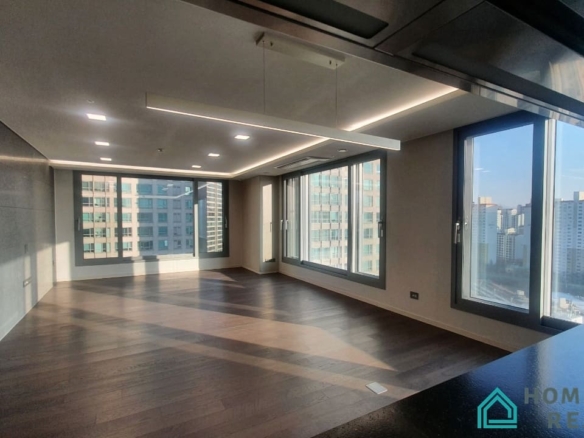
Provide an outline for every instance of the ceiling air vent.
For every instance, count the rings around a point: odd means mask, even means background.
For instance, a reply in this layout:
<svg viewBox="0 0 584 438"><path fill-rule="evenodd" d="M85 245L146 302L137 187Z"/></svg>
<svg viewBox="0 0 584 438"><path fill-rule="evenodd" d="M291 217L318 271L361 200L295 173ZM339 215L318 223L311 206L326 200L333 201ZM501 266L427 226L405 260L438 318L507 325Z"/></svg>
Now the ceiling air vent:
<svg viewBox="0 0 584 438"><path fill-rule="evenodd" d="M305 166L316 163L330 160L329 158L315 157L303 157L303 158L284 164L275 167L278 169L293 169Z"/></svg>

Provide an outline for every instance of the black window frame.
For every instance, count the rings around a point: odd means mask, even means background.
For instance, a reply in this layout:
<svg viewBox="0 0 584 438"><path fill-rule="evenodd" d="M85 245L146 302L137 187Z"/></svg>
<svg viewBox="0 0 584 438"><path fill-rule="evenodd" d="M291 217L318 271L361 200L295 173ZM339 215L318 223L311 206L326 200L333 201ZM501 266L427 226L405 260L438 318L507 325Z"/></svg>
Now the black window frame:
<svg viewBox="0 0 584 438"><path fill-rule="evenodd" d="M299 216L299 231L296 240L296 246L299 252L299 258L291 258L286 255L287 240L286 235L287 231L284 225L281 230L282 262L301 267L380 289L386 289L386 278L387 214L387 152L383 150L377 150L353 156L304 169L282 175L281 185L282 195L282 218L285 222L287 201L286 185L287 181L294 178L300 178L299 185L299 193L295 200L296 204L296 210ZM349 171L348 182L348 195L347 262L347 270L311 262L302 258L303 252L302 242L306 238L311 239L310 230L304 230L305 222L301 217L302 213L301 207L303 194L301 177L341 167L348 167ZM380 159L380 216L378 224L378 233L380 233L379 264L379 274L378 278L352 271L354 245L353 227L354 223L353 204L353 194L354 190L352 166ZM307 220L310 224L312 219L309 214ZM307 200L310 204L310 196L306 194ZM308 238L304 233L308 231Z"/></svg>
<svg viewBox="0 0 584 438"><path fill-rule="evenodd" d="M451 243L452 247L452 278L451 307L455 309L546 333L553 334L580 325L544 315L542 302L545 297L546 279L544 261L544 226L545 216L549 210L546 204L546 191L549 191L546 169L550 164L548 158L548 148L555 148L555 139L550 133L549 119L532 113L522 111L455 129L454 134L454 150L453 203ZM464 221L465 143L467 138L495 133L533 124L532 165L532 182L530 254L529 308L527 310L501 304L482 302L477 299L470 300L463 297L463 242L461 228Z"/></svg>
<svg viewBox="0 0 584 438"><path fill-rule="evenodd" d="M229 180L210 178L194 178L174 176L139 174L112 172L84 171L74 170L73 175L73 193L75 266L91 266L167 260L186 259L196 258L200 259L209 258L229 258L229 231L228 227L229 219ZM198 203L198 183L202 181L209 181L221 183L223 195L224 234L223 251L213 253L201 252L193 238L192 253L172 254L158 254L135 257L123 257L123 228L127 228L127 223L123 221L122 212L123 204L121 200L123 195L127 196L128 192L122 183L122 178L140 178L154 180L190 181L193 185L192 200L193 228L195 224L195 207ZM116 178L116 195L117 203L114 217L117 222L117 235L118 256L100 259L84 259L83 226L82 217L83 213L82 196L83 189L82 184L82 175L91 175L104 176ZM156 191L153 186L152 195L143 195L136 193L136 196L155 196ZM142 222L142 226L151 226L152 222ZM157 250L155 244L152 249Z"/></svg>

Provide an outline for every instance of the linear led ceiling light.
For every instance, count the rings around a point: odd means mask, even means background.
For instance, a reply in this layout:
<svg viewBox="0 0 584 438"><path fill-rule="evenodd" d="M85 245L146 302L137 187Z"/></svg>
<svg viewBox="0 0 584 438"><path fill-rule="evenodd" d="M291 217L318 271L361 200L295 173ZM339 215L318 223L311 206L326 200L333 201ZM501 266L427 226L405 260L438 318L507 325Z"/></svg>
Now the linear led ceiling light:
<svg viewBox="0 0 584 438"><path fill-rule="evenodd" d="M400 141L396 140L354 132L275 117L267 115L208 105L196 102L166 97L148 93L146 93L146 107L150 109L199 118L213 120L271 130L342 142L355 144L390 150L400 150Z"/></svg>

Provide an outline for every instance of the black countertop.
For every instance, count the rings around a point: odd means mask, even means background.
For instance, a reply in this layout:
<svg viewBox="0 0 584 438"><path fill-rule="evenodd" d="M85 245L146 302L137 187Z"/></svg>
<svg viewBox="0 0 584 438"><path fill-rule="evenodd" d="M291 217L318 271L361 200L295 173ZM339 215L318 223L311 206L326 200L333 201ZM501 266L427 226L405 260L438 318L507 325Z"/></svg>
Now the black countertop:
<svg viewBox="0 0 584 438"><path fill-rule="evenodd" d="M322 434L317 438L446 437L530 437L584 437L584 326L575 328L502 358L475 370L387 406ZM485 424L493 426L513 426L513 403L516 407L516 428L484 428ZM478 408L482 403L488 415L480 417L483 428L479 428ZM496 419L511 420L511 424L496 424ZM498 387L503 394L493 392ZM507 404L505 397L512 403Z"/></svg>

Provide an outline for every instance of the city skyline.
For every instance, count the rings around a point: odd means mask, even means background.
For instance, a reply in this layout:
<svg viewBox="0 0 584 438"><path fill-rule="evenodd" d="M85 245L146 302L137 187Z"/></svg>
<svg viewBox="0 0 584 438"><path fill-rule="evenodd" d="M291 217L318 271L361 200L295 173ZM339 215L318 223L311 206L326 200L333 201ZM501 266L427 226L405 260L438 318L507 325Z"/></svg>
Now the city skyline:
<svg viewBox="0 0 584 438"><path fill-rule="evenodd" d="M473 180L473 202L479 197L490 197L500 205L506 208L513 208L519 205L525 205L531 202L532 160L532 141L533 129L532 125L528 125L474 138ZM557 122L557 139L555 175L556 179L554 199L559 200L571 200L574 192L584 191L584 166L579 166L575 163L584 163L584 136L581 128L562 122Z"/></svg>

